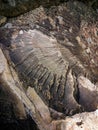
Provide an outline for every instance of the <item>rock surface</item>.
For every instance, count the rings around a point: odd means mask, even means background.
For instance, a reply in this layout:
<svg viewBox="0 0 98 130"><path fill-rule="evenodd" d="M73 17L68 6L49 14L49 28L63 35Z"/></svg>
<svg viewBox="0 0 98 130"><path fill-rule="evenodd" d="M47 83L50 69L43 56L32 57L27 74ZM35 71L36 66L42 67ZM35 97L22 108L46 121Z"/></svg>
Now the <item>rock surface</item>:
<svg viewBox="0 0 98 130"><path fill-rule="evenodd" d="M3 65L1 62L0 64L5 66L4 67L3 71L0 75L0 82L3 86L4 87L3 89L8 91L10 95L14 95L12 96L16 105L17 103L16 101L23 103L27 113L31 114L30 115L34 120L39 127L40 130L46 129L49 130L68 130L82 130L80 129L87 130L93 130L91 129L97 130L98 128L97 121L98 123L98 109L95 110L97 111L91 112L88 113L88 112L77 114L71 117L67 117L62 120L51 120L50 112L48 108L43 102L40 98L36 93L34 89L32 88L28 88L27 93L27 94L23 91L21 89L21 84L19 84L19 79L14 75L14 80L12 73L14 74L15 72L14 71L10 73L10 71L6 60L4 55L3 54L1 50L0 49L0 53L3 59ZM24 115L22 110L20 114ZM17 83L17 84L15 83L16 81ZM20 85L20 87L18 86L19 85ZM18 111L20 111L19 109ZM88 82L89 84L89 81Z"/></svg>
<svg viewBox="0 0 98 130"><path fill-rule="evenodd" d="M17 16L18 15L26 12L40 6L41 5L48 6L57 4L61 2L61 0L53 0L55 1L49 0L42 0L44 1L38 0L1 0L0 3L0 15L3 15L9 17Z"/></svg>
<svg viewBox="0 0 98 130"><path fill-rule="evenodd" d="M79 96L80 96L79 102L83 107L84 105L84 109L90 111L95 111L98 107L98 87L92 83L87 79L84 77L80 76L78 79Z"/></svg>
<svg viewBox="0 0 98 130"><path fill-rule="evenodd" d="M14 112L16 113L14 114L18 114L16 115L21 116L17 118L20 119L18 118L22 119L21 118L25 119L26 117L26 111L32 118L37 124L40 129L41 130L42 130L47 128L47 124L49 124L51 120L51 119L50 115L47 115L51 113L47 113L48 112L48 108L39 97L36 93L34 89L31 89L31 91L29 87L28 91L28 97L27 95L24 91L19 80L15 71L9 67L6 59L3 53L2 54L2 50L0 48L0 53L3 58L3 64L1 61L0 65L3 66L4 64L4 68L2 73L0 73L0 84L1 84L3 88L2 88L5 92L9 94L9 98L13 99L14 102L16 106L15 105L15 110L18 110ZM46 113L45 117L44 114L43 116L41 110L41 106L44 108L43 109L47 111ZM34 95L34 97L33 97L34 101L33 103L32 97L33 95L30 95L33 93ZM50 121L48 120L45 119L50 119ZM29 91L30 90L30 93ZM40 103L42 104L39 104ZM43 104L43 106L42 105Z"/></svg>
<svg viewBox="0 0 98 130"><path fill-rule="evenodd" d="M98 123L97 125L98 119L98 110L95 111L90 113L86 113L78 114L74 116L73 115L70 119L69 117L64 120L59 121L55 121L51 123L53 124L50 126L50 130L52 129L55 130L97 130L98 128Z"/></svg>
<svg viewBox="0 0 98 130"><path fill-rule="evenodd" d="M98 106L98 90L97 86L98 80L98 59L97 55L98 41L98 37L97 33L98 29L97 24L98 23L97 19L92 22L93 11L89 12L85 10L85 5L76 2L71 5L70 3L52 7L48 9L41 7L34 10L26 14L21 16L14 19L10 19L5 25L0 28L0 57L0 86L11 99L12 106L16 106L14 110L15 115L19 118L26 118L27 114L28 113L36 123L40 130L47 130L49 129L54 130L62 130L66 128L71 129L86 129L90 130L92 129L97 130L97 116L96 114ZM84 14L85 11L90 14L85 17ZM83 125L83 128L80 126Z"/></svg>

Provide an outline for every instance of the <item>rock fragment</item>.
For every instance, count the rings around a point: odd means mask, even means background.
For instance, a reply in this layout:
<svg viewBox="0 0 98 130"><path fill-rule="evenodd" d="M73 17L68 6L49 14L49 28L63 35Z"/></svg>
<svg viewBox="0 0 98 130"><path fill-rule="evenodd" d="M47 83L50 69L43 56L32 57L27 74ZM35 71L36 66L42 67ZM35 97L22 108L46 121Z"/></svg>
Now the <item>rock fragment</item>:
<svg viewBox="0 0 98 130"><path fill-rule="evenodd" d="M98 107L98 87L93 84L90 80L82 76L81 75L78 79L78 83L79 93L79 103L83 106L86 111L93 111L97 109Z"/></svg>

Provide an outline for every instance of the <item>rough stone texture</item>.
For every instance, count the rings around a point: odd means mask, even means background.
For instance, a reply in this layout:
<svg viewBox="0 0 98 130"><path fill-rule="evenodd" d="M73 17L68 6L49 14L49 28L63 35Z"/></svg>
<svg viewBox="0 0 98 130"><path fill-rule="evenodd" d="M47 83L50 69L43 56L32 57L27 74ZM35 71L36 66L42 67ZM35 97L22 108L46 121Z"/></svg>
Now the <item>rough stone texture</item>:
<svg viewBox="0 0 98 130"><path fill-rule="evenodd" d="M0 47L2 48L4 55L1 55L0 65L1 67L0 71L1 83L3 87L9 91L17 102L16 103L21 101L22 106L24 105L28 114L29 114L39 127L40 129L51 130L65 129L66 124L66 120L70 122L64 117L69 116L73 117L68 119L73 120L73 124L68 124L68 128L76 128L80 130L82 128L76 126L75 119L77 120L75 114L80 113L76 116L83 118L84 122L93 115L95 120L96 119L94 114L96 112L82 113L85 111L95 111L98 107L98 92L97 88L98 80L98 59L97 55L98 41L98 36L97 32L98 30L97 23L98 23L97 16L92 22L93 11L88 12L84 5L77 2L72 3L74 4L65 4L57 6L51 7L50 9L46 9L42 7L36 9L26 14L20 16L14 19L10 19L7 24L6 24L0 28ZM91 129L91 126L88 128L89 125L84 124L84 128L92 130ZM90 123L90 125L96 124L96 120L94 122L87 122L87 124ZM80 125L81 123L80 118L77 124ZM95 130L97 130L97 125L95 125L95 128L92 126ZM89 117L84 118L85 113ZM21 113L21 109L17 110ZM43 107L43 110L40 109ZM42 111L45 110L45 113ZM42 102L41 104L38 102ZM47 121L49 118L49 122ZM83 15L88 14L90 15ZM24 106L23 109L24 112Z"/></svg>
<svg viewBox="0 0 98 130"><path fill-rule="evenodd" d="M2 88L6 93L10 95L11 96L7 96L12 99L13 99L15 106L15 110L18 110L16 111L15 112L16 115L18 112L19 116L18 114L19 117L15 116L19 119L24 118L22 119L26 118L26 111L32 118L37 124L40 130L47 129L47 124L49 124L50 123L51 119L51 116L50 118L49 113L46 113L46 116L42 116L41 107L42 106L44 110L48 111L48 108L39 97L36 93L34 89L30 89L32 90L29 92L30 88L28 90L28 97L27 95L24 91L20 82L15 71L9 66L8 65L7 61L1 49L0 50L0 55L3 57L4 69L3 73L0 73L0 84L1 84L3 88ZM34 94L33 100L34 98L34 104L32 98L33 95L30 95L33 93ZM42 104L35 104L38 102L42 102ZM46 122L46 118L49 119L50 119L50 121L48 119ZM3 65L2 62L0 64ZM42 105L43 103L43 107Z"/></svg>
<svg viewBox="0 0 98 130"><path fill-rule="evenodd" d="M79 91L77 85L77 79L79 75L85 76L95 83L98 81L98 73L97 69L98 57L96 57L97 49L97 38L98 40L97 33L97 21L93 23L86 22L91 20L89 16L85 22L85 17L83 20L83 15L82 8L85 8L85 4L84 6L83 3L81 8L77 7L81 4L78 2L75 3L77 4L73 3L73 8L75 5L75 9L71 10L71 4L66 4L48 9L48 10L42 7L39 8L17 18L17 19L9 21L6 25L1 28L1 36L0 40L2 44L9 47L9 54L6 56L9 57L9 63L11 59L14 64L14 66L20 77L20 78L24 83L26 87L30 86L35 88L36 91L47 105L55 109L68 115L71 115L78 112L82 112L81 106L79 103ZM80 10L79 12L76 12L76 8ZM95 49L96 53L92 53ZM91 14L92 16L92 11Z"/></svg>
<svg viewBox="0 0 98 130"><path fill-rule="evenodd" d="M50 113L48 107L47 107L36 93L34 89L32 88L28 88L27 92L27 96L24 91L21 90L21 86L19 89L18 85L22 86L20 85L22 84L18 84L14 83L17 82L19 83L19 79L15 78L14 80L12 75L14 71L10 73L10 69L9 68L6 60L4 55L3 54L1 50L0 52L1 56L4 58L3 61L5 68L3 72L0 76L0 82L3 86L4 88L2 89L8 90L10 95L14 95L12 96L16 105L18 103L21 101L25 106L26 110L34 120L39 127L40 130L66 130L82 130L80 129L87 130L97 130L98 128L97 121L98 123L98 109L95 110L97 111L91 112L87 112L75 115L71 117L68 117L62 120L51 120ZM2 64L1 62L0 64ZM20 111L22 112L24 111ZM21 114L23 113L19 113ZM43 113L44 112L46 113Z"/></svg>
<svg viewBox="0 0 98 130"><path fill-rule="evenodd" d="M22 81L23 77L26 85L27 83L27 86L31 86L35 88L36 92L40 95L44 102L49 106L56 109L56 110L60 111L64 110L66 114L72 114L78 111L80 111L80 106L74 97L74 90L75 92L74 85L74 79L72 75L72 71L68 69L68 62L64 60L62 55L58 46L58 44L55 38L54 39L48 36L47 36L39 31L35 30L30 30L27 32L23 31L22 34L19 32L16 36L12 36L12 44L10 44L10 49L9 55L14 64L16 69ZM68 76L65 75L69 74L68 75ZM26 39L23 38L25 37Z"/></svg>
<svg viewBox="0 0 98 130"><path fill-rule="evenodd" d="M79 102L83 107L84 105L84 109L87 111L88 110L89 111L93 111L97 109L98 107L98 87L92 83L87 79L84 77L80 76L78 79L79 96L80 96Z"/></svg>
<svg viewBox="0 0 98 130"><path fill-rule="evenodd" d="M1 96L1 98L3 98L7 100L8 100L9 103L12 104L13 108L13 110L12 110L17 118L22 119L26 118L26 115L23 104L19 98L18 99L16 95L14 95L14 94L11 89L10 91L6 84L8 83L8 87L11 83L13 88L13 84L14 80L12 82L11 71L10 73L9 68L7 64L7 60L5 58L4 53L3 55L1 48L0 50L0 54L1 58L0 63L0 70L2 70L0 73L0 86L2 91L5 91L3 92L7 94Z"/></svg>
<svg viewBox="0 0 98 130"><path fill-rule="evenodd" d="M86 113L78 114L70 118L69 117L64 120L57 121L53 121L51 127L50 125L50 130L53 130L51 129L56 130L97 130L98 128L98 123L97 125L98 119L98 110L95 111L90 113Z"/></svg>
<svg viewBox="0 0 98 130"><path fill-rule="evenodd" d="M35 90L29 87L27 91L27 95L29 98L34 103L34 106L36 106L37 109L36 109L36 112L38 110L39 111L40 115L43 118L44 123L49 124L51 121L50 113L48 107L44 105L43 101L40 99L40 97L36 95L36 93ZM40 111L39 110L40 110Z"/></svg>

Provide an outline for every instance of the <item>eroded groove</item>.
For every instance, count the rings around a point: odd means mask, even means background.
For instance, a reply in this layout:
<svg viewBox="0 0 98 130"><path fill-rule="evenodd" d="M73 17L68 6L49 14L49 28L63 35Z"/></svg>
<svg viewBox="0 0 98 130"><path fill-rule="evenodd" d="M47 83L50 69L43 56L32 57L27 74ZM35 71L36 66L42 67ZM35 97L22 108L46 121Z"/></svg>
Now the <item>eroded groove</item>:
<svg viewBox="0 0 98 130"><path fill-rule="evenodd" d="M50 87L50 82L53 82L53 78L51 74L50 72L46 80L43 85L43 91L48 84Z"/></svg>
<svg viewBox="0 0 98 130"><path fill-rule="evenodd" d="M24 68L23 72L26 76L29 72L30 69L31 71L34 65L38 64L38 62L39 62L37 58L32 56L32 59L30 56L25 62L24 60L24 64L19 66L25 67ZM36 61L36 62L35 63L35 61Z"/></svg>
<svg viewBox="0 0 98 130"><path fill-rule="evenodd" d="M42 72L41 72L43 69L42 63L40 66L39 64L39 67L35 75L34 76L35 79L39 79L39 75L40 76Z"/></svg>
<svg viewBox="0 0 98 130"><path fill-rule="evenodd" d="M37 64L39 65L35 68L33 68L32 72L29 76L31 77L31 79L34 77L40 68L40 64Z"/></svg>
<svg viewBox="0 0 98 130"><path fill-rule="evenodd" d="M57 76L55 73L54 78L53 84L50 90L51 91L52 99L55 99L58 88L59 84L59 80L60 80L58 76Z"/></svg>
<svg viewBox="0 0 98 130"><path fill-rule="evenodd" d="M65 108L66 114L72 115L70 114L72 114L81 108L80 107L80 106L77 102L74 97L74 81L72 73L72 70L69 70L67 77L65 89L64 94L64 100L63 101L65 105L66 103Z"/></svg>
<svg viewBox="0 0 98 130"><path fill-rule="evenodd" d="M26 75L26 76L30 77L30 75L31 75L33 70L37 67L38 67L38 62L35 62L35 63L31 65L31 69L30 67Z"/></svg>
<svg viewBox="0 0 98 130"><path fill-rule="evenodd" d="M27 18L26 25L23 25L17 21L22 19L16 18L16 22L15 25L12 21L13 26L16 27L17 34L18 35L14 37L15 30L11 29L8 29L4 32L1 30L8 41L10 52L11 62L13 62L16 67L16 69L25 84L28 80L27 87L32 86L48 106L56 110L64 113L67 115L72 115L76 113L81 112L81 106L85 107L85 111L95 110L95 108L89 110L89 107L86 108L86 103L84 103L84 99L82 96L82 91L81 86L84 87L84 84L78 79L80 75L85 76L89 72L90 77L95 76L97 81L97 76L96 76L98 72L94 70L95 66L97 71L97 60L95 53L93 56L92 51L93 53L98 52L93 50L93 47L97 48L97 37L92 37L96 34L95 28L95 26L89 29L90 26L86 25L86 27L82 24L82 20L81 15L77 13L75 14L62 5L61 6L50 8L46 13L46 9L39 13L42 16L34 16L38 18L33 22L29 21L27 16L25 14L23 20ZM88 39L91 35L92 43ZM88 92L92 93L89 89L84 89ZM94 61L90 61L90 59L94 59ZM22 30L24 27L25 26L25 30ZM95 31L93 34L92 29ZM85 32L85 28L88 30ZM20 31L23 33L20 35ZM96 106L97 103L93 104ZM87 104L89 101L87 99ZM21 30L18 28L21 27ZM33 26L32 28L31 30L31 26ZM86 33L90 32L90 34ZM9 36L11 36L10 38L9 40ZM90 106L90 102L89 104L88 106ZM19 25L19 27L16 26ZM10 45L9 43L10 40Z"/></svg>
<svg viewBox="0 0 98 130"><path fill-rule="evenodd" d="M61 77L60 84L59 85L57 93L58 99L62 101L60 102L62 102L64 94L65 84L66 78L62 76Z"/></svg>
<svg viewBox="0 0 98 130"><path fill-rule="evenodd" d="M41 77L38 82L39 82L40 85L41 83L42 87L45 82L49 74L49 73L48 69L45 69L44 73Z"/></svg>

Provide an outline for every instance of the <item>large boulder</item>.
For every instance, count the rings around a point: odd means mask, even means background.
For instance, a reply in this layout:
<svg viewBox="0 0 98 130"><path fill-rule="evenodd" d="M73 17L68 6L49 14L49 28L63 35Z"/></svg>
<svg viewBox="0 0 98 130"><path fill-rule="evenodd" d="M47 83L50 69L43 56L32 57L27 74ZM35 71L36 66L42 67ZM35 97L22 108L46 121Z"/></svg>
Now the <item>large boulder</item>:
<svg viewBox="0 0 98 130"><path fill-rule="evenodd" d="M13 113L19 119L23 119L29 116L35 121L40 130L72 130L93 130L91 129L98 130L98 124L97 126L98 118L98 70L98 34L97 36L98 29L97 24L97 20L92 22L93 17L88 17L94 15L85 15L90 13L89 10L86 10L86 6L80 3L75 2L71 5L72 2L66 5L66 3L59 6L53 7L47 9L43 7L38 8L25 14L15 18L10 19L5 25L0 28L0 87L5 94L5 98L0 95L3 99L4 105L1 101L2 108L0 105L0 107L3 119L5 111L7 112L5 118L9 116L13 120ZM8 108L4 111L5 106ZM12 104L12 108L10 107Z"/></svg>

